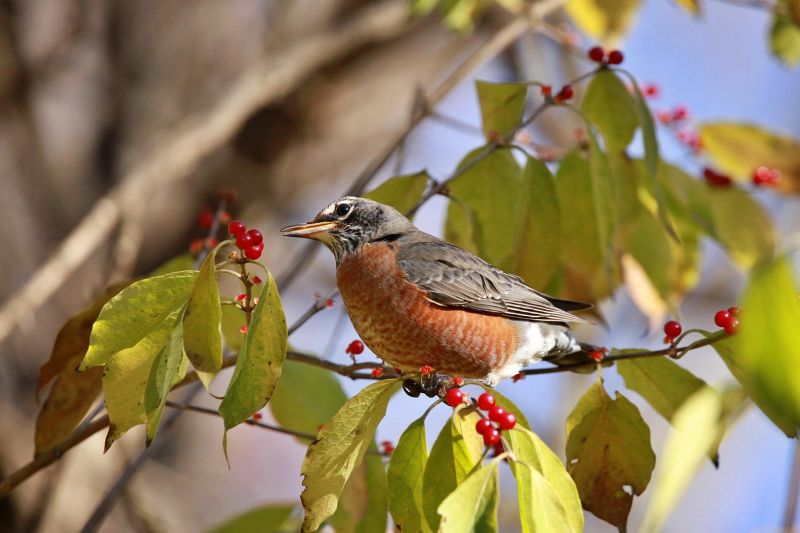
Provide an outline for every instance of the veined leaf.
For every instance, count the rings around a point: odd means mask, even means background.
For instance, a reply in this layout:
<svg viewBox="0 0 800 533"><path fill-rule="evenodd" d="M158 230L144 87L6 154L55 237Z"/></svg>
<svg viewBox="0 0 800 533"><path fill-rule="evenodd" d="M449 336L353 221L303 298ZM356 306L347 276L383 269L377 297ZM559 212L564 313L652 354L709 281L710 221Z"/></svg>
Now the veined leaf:
<svg viewBox="0 0 800 533"><path fill-rule="evenodd" d="M189 303L183 318L183 341L187 356L195 369L202 372L215 373L222 367L222 343L220 329L222 314L218 284L216 278L216 247L207 256L202 264L189 299Z"/></svg>
<svg viewBox="0 0 800 533"><path fill-rule="evenodd" d="M440 516L437 511L440 504L464 480L480 461L482 450L482 440L475 430L475 425L477 414L469 408L462 408L455 411L442 429L431 450L423 477L423 503L424 517L429 530L438 531L440 523Z"/></svg>
<svg viewBox="0 0 800 533"><path fill-rule="evenodd" d="M270 398L280 377L287 347L287 327L279 294L273 278L263 281L267 285L253 311L249 328L238 356L234 372L219 410L223 417L226 431L239 424L266 405Z"/></svg>
<svg viewBox="0 0 800 533"><path fill-rule="evenodd" d="M183 327L179 320L170 334L169 338L156 357L151 367L144 394L144 407L146 415L147 429L147 441L148 445L154 440L165 404L169 392L176 381L184 354L183 349Z"/></svg>
<svg viewBox="0 0 800 533"><path fill-rule="evenodd" d="M395 523L404 533L417 533L425 530L425 520L423 514L423 477L428 457L428 452L424 422L426 416L424 415L415 421L403 432L391 457L388 467L387 475L389 502L389 510Z"/></svg>
<svg viewBox="0 0 800 533"><path fill-rule="evenodd" d="M653 491L641 531L646 532L658 532L663 530L663 524L701 466L705 457L716 449L728 423L727 419L736 409L726 405L727 401L715 390L704 386L690 396L680 408L676 411L672 420L673 429L666 443L653 484ZM741 396L736 401L741 402Z"/></svg>
<svg viewBox="0 0 800 533"><path fill-rule="evenodd" d="M650 431L636 407L618 392L613 400L609 397L601 383L596 383L582 397L567 419L567 459L568 469L576 483L584 509L624 530L634 495L640 495L646 488L655 464L655 456L650 444ZM626 492L625 486L630 486L631 493Z"/></svg>
<svg viewBox="0 0 800 533"><path fill-rule="evenodd" d="M581 104L581 110L588 120L599 129L603 136L607 150L611 152L622 152L631 142L640 122L639 115L635 102L625 85L611 69L601 69L592 77Z"/></svg>
<svg viewBox="0 0 800 533"><path fill-rule="evenodd" d="M583 530L584 518L579 495L575 484L560 460L534 432L522 428L518 428L506 433L514 457L510 463L513 474L517 480L520 516L523 533L559 531L579 532Z"/></svg>
<svg viewBox="0 0 800 533"><path fill-rule="evenodd" d="M82 372L75 372L88 348L91 329L101 309L109 299L132 282L125 281L110 286L91 306L72 317L62 326L57 335L48 361L41 366L37 386L37 394L53 380L55 381L37 417L35 437L35 456L41 455L61 443L78 425L96 399L102 387L101 377L102 369L92 369Z"/></svg>
<svg viewBox="0 0 800 533"><path fill-rule="evenodd" d="M382 458L376 454L367 454L361 464L354 469L343 490L335 513L328 521L333 528L337 531L360 533L370 533L374 531L386 531L388 506L387 505L387 484L386 473ZM369 447L370 451L377 452L377 448L373 440Z"/></svg>
<svg viewBox="0 0 800 533"><path fill-rule="evenodd" d="M390 397L397 390L398 380L382 380L367 386L341 408L329 423L321 429L317 438L309 447L302 468L304 490L301 497L306 512L302 528L303 532L315 531L336 509L339 497L354 468L361 462L378 424L383 417Z"/></svg>
<svg viewBox="0 0 800 533"><path fill-rule="evenodd" d="M463 160L459 167L470 165L469 169L452 181L450 185L450 194L453 199L450 203L446 233L448 240L452 235L461 236L470 233L461 228L454 229L451 217L460 215L459 224L469 221L473 222L471 233L478 251L483 258L501 268L512 271L516 261L514 257L517 229L520 218L521 201L518 191L521 184L521 169L510 149L505 148L497 150L472 163L477 158L487 150L480 148L469 153ZM459 215L453 214L459 202L470 210L465 218L463 210Z"/></svg>
<svg viewBox="0 0 800 533"><path fill-rule="evenodd" d="M273 417L283 427L315 436L322 426L327 423L346 402L347 397L335 376L330 371L289 360L285 360L282 373L269 404ZM307 393L313 390L313 396Z"/></svg>
<svg viewBox="0 0 800 533"><path fill-rule="evenodd" d="M393 207L402 213L406 213L418 203L427 187L431 177L425 172L418 172L420 173L392 177L385 181L376 188L364 195L364 197Z"/></svg>
<svg viewBox="0 0 800 533"><path fill-rule="evenodd" d="M616 363L618 371L625 381L626 387L636 392L648 401L653 408L668 421L672 421L676 411L681 407L688 398L706 385L706 383L678 364L665 357L620 360ZM614 354L623 353L614 351Z"/></svg>
<svg viewBox="0 0 800 533"><path fill-rule="evenodd" d="M784 256L774 261L761 265L754 270L741 301L741 307L745 310L742 317L740 331L735 337L734 347L741 355L742 368L744 372L742 383L753 398L757 397L793 429L793 435L797 437L800 423L800 334L798 328L800 321L800 300L798 296L798 288L789 259Z"/></svg>
<svg viewBox="0 0 800 533"><path fill-rule="evenodd" d="M80 366L80 370L95 366L106 364L113 355L120 351L134 346L154 331L159 330L171 314L185 305L197 275L191 271L183 271L141 280L131 285L112 298L103 308L93 326L90 339L90 346Z"/></svg>
<svg viewBox="0 0 800 533"><path fill-rule="evenodd" d="M481 111L483 132L488 141L496 141L508 134L520 125L525 106L528 85L519 83L493 83L479 80L475 83Z"/></svg>
<svg viewBox="0 0 800 533"><path fill-rule="evenodd" d="M529 157L522 173L522 187L519 193L522 198L521 221L519 225L516 254L517 258L515 273L519 275L531 286L541 288L547 286L558 271L562 238L561 232L560 213L554 179L548 168L539 160Z"/></svg>
<svg viewBox="0 0 800 533"><path fill-rule="evenodd" d="M600 40L608 44L612 44L620 39L628 29L632 23L640 4L639 0L570 0L565 7L566 11L580 29L592 38Z"/></svg>
<svg viewBox="0 0 800 533"><path fill-rule="evenodd" d="M705 152L712 158L715 166L733 178L745 183L750 182L753 172L760 166L778 169L781 173L781 179L777 186L778 191L800 193L800 142L795 138L766 130L754 124L729 122L713 122L702 124L699 130Z"/></svg>
<svg viewBox="0 0 800 533"><path fill-rule="evenodd" d="M214 528L210 533L270 533L283 531L283 527L289 518L295 508L293 504L267 504L250 510Z"/></svg>
<svg viewBox="0 0 800 533"><path fill-rule="evenodd" d="M439 531L446 533L450 532L457 533L477 530L476 526L485 511L493 480L496 487L497 466L500 458L495 458L488 464L479 468L458 485L455 490L444 499L438 508L438 512L441 517L441 525Z"/></svg>
<svg viewBox="0 0 800 533"><path fill-rule="evenodd" d="M745 269L751 268L760 261L771 258L774 253L776 242L775 230L771 220L760 204L747 193L736 188L726 188L712 190L708 197L713 226L712 237L719 241L736 264Z"/></svg>
<svg viewBox="0 0 800 533"><path fill-rule="evenodd" d="M146 422L146 411L144 405L145 390L154 361L167 342L181 317L182 309L176 309L155 329L133 346L116 352L105 365L102 381L106 407L110 420L110 424L105 444L106 450L131 427Z"/></svg>

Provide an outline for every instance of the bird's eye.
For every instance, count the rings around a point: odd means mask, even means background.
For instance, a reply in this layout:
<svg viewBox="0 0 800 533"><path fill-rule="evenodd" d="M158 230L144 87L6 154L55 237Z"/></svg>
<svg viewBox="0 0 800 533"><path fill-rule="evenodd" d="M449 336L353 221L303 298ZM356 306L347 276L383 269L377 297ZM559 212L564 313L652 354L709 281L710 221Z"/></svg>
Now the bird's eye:
<svg viewBox="0 0 800 533"><path fill-rule="evenodd" d="M351 205L349 204L344 203L337 206L335 212L338 217L345 217L351 210Z"/></svg>

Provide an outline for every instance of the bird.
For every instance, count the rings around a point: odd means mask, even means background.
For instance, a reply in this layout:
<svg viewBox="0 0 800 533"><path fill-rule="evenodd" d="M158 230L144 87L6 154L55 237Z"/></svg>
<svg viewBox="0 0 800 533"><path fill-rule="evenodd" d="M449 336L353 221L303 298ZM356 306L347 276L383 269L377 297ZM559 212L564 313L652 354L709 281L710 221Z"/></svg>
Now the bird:
<svg viewBox="0 0 800 533"><path fill-rule="evenodd" d="M571 312L591 308L590 304L554 298L530 287L518 276L507 273L460 247L422 231L393 207L362 197L346 196L326 206L308 223L282 228L282 235L316 240L328 247L335 257L337 286L354 328L365 344L386 363L405 372L418 372L425 366L438 373L475 379L493 388L503 379L515 376L525 367L542 360L557 360L586 350L572 333L569 324L587 322Z"/></svg>

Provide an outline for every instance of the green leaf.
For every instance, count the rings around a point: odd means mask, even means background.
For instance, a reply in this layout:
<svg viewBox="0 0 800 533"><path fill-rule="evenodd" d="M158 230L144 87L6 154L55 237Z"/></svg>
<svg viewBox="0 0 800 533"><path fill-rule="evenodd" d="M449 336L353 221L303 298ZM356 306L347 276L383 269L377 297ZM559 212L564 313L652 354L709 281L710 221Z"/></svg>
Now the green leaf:
<svg viewBox="0 0 800 533"><path fill-rule="evenodd" d="M781 173L781 180L777 189L786 192L800 192L800 142L795 138L766 130L755 124L728 122L714 122L701 125L699 131L704 150L712 159L716 167L743 183L749 183L754 171L760 166L778 169Z"/></svg>
<svg viewBox="0 0 800 533"><path fill-rule="evenodd" d="M347 401L347 397L338 381L330 371L290 360L285 360L282 373L269 404L273 416L282 427L309 434L316 435L322 425L326 424Z"/></svg>
<svg viewBox="0 0 800 533"><path fill-rule="evenodd" d="M605 266L607 262L607 227L601 227L597 211L608 207L596 204L593 186L593 180L589 163L576 152L571 152L562 160L556 175L555 182L559 205L570 214L561 218L561 225L563 238L561 247L563 266L568 282L571 287L566 296L585 301L596 301L610 294L611 288Z"/></svg>
<svg viewBox="0 0 800 533"><path fill-rule="evenodd" d="M705 457L716 449L730 417L736 409L726 405L731 398L724 398L715 390L704 386L687 399L683 405L676 411L672 421L673 427L660 458L660 465L654 480L650 502L641 531L646 532L658 532L663 530L663 525L702 464ZM737 403L741 406L741 395Z"/></svg>
<svg viewBox="0 0 800 533"><path fill-rule="evenodd" d="M800 302L797 283L793 274L792 264L786 256L762 265L754 270L741 300L741 306L744 310L739 333L735 337L734 347L741 355L741 362L744 374L742 382L748 392L789 424L795 437L800 426L800 338L798 327L800 320Z"/></svg>
<svg viewBox="0 0 800 533"><path fill-rule="evenodd" d="M293 504L267 504L250 510L214 528L210 533L270 533L284 530L284 526L295 508Z"/></svg>
<svg viewBox="0 0 800 533"><path fill-rule="evenodd" d="M672 421L676 411L680 408L687 399L706 385L704 381L696 377L692 373L665 357L620 360L616 363L618 371L625 381L626 387L636 392L648 401L653 408L668 421Z"/></svg>
<svg viewBox="0 0 800 533"><path fill-rule="evenodd" d="M479 80L475 83L481 111L483 132L488 141L496 141L502 138L519 127L525 107L525 103L528 85L519 83L493 83Z"/></svg>
<svg viewBox="0 0 800 533"><path fill-rule="evenodd" d="M433 531L438 531L440 519L437 509L447 496L464 480L480 461L483 450L482 438L476 433L475 426L478 415L470 408L461 408L456 410L442 429L431 450L423 477L423 509L428 528Z"/></svg>
<svg viewBox="0 0 800 533"><path fill-rule="evenodd" d="M393 453L389 462L387 474L389 501L389 510L397 527L407 533L416 533L424 530L425 521L423 515L423 477L428 457L428 453L425 428L425 414L410 425L402 434Z"/></svg>
<svg viewBox="0 0 800 533"><path fill-rule="evenodd" d="M241 349L245 336L240 330L242 326L246 324L246 318L243 310L237 306L231 305L225 305L221 307L221 327L222 339L227 349L234 353L238 353Z"/></svg>
<svg viewBox="0 0 800 533"><path fill-rule="evenodd" d="M449 203L446 238L472 235L479 254L485 259L500 268L512 270L516 261L514 256L518 225L520 220L521 199L518 191L521 185L521 169L509 148L497 149L474 163L470 163L486 152L486 148L480 148L469 153L463 160L459 167L472 166L450 183L450 195L454 200ZM470 231L457 225L471 220L472 224ZM470 210L458 212L457 203ZM450 217L458 217L455 223ZM461 245L460 240L451 241Z"/></svg>
<svg viewBox="0 0 800 533"><path fill-rule="evenodd" d="M161 352L181 318L182 309L177 309L163 321L157 329L153 330L132 347L121 350L113 355L105 365L102 381L106 408L110 419L110 424L105 446L107 450L113 442L123 435L127 430L136 425L145 423L147 415L144 405L144 397L154 360Z"/></svg>
<svg viewBox="0 0 800 533"><path fill-rule="evenodd" d="M287 327L279 294L273 277L269 275L269 279L264 281L266 287L252 313L251 321L241 349L238 355L234 372L219 410L223 417L226 432L250 417L268 402L280 377L287 347Z"/></svg>
<svg viewBox="0 0 800 533"><path fill-rule="evenodd" d="M444 533L452 532L458 533L477 530L476 525L485 512L493 481L497 475L497 464L503 458L499 457L494 459L488 464L479 468L458 485L455 490L443 500L437 511L441 517L441 526L439 530Z"/></svg>
<svg viewBox="0 0 800 533"><path fill-rule="evenodd" d="M526 429L520 427L505 433L514 456L510 464L512 472L517 480L521 526L524 533L531 532L568 531L579 532L583 530L584 518L579 495L575 484L560 460L537 435Z"/></svg>
<svg viewBox="0 0 800 533"><path fill-rule="evenodd" d="M789 8L789 2L779 0L773 12L773 18L770 33L770 42L772 53L787 65L794 68L800 61L800 22L796 19L791 18L794 13L796 17L795 10L790 14L785 14L783 8Z"/></svg>
<svg viewBox="0 0 800 533"><path fill-rule="evenodd" d="M601 383L595 383L580 400L567 419L567 459L568 469L576 483L584 509L624 531L634 495L640 495L646 488L655 464L655 456L650 444L650 430L636 407L618 392L613 400L609 397ZM630 486L631 493L626 492L625 486Z"/></svg>
<svg viewBox="0 0 800 533"><path fill-rule="evenodd" d="M754 200L749 194L736 188L714 188L708 196L709 206L713 224L712 235L726 250L734 262L742 268L749 269L762 260L773 257L776 244L775 229L770 218L759 203Z"/></svg>
<svg viewBox="0 0 800 533"><path fill-rule="evenodd" d="M387 517L387 486L386 473L382 458L377 453L377 448L373 441L369 447L369 451L374 453L366 455L363 462L354 469L343 490L335 513L329 520L330 525L337 531L360 533L369 533L375 531L386 531Z"/></svg>
<svg viewBox="0 0 800 533"><path fill-rule="evenodd" d="M155 277L176 272L188 270L194 270L196 269L195 265L196 259L193 255L186 253L174 257L158 267L150 273L147 277Z"/></svg>
<svg viewBox="0 0 800 533"><path fill-rule="evenodd" d="M567 13L582 32L593 38L611 44L619 40L629 28L633 21L640 4L639 0L570 0L565 7Z"/></svg>
<svg viewBox="0 0 800 533"><path fill-rule="evenodd" d="M309 447L301 471L305 488L301 496L305 512L302 532L315 531L336 509L339 497L354 468L361 462L378 424L383 417L390 397L397 390L398 380L382 380L368 386L348 401L320 431L316 440Z"/></svg>
<svg viewBox="0 0 800 533"><path fill-rule="evenodd" d="M608 69L600 69L591 80L581 103L581 110L588 120L598 128L603 136L607 150L611 152L621 152L629 145L640 123L639 111L635 102L625 85L613 71Z"/></svg>
<svg viewBox="0 0 800 533"><path fill-rule="evenodd" d="M222 314L218 284L216 278L216 247L207 256L202 265L196 279L183 320L184 344L187 356L195 369L202 372L215 373L222 367L222 343L220 329Z"/></svg>
<svg viewBox="0 0 800 533"><path fill-rule="evenodd" d="M134 346L151 333L161 328L170 315L185 305L197 275L191 271L182 271L137 281L112 298L103 308L93 326L90 339L90 346L80 366L80 370L95 366L106 364L115 353Z"/></svg>
<svg viewBox="0 0 800 533"><path fill-rule="evenodd" d="M519 194L522 200L521 219L518 232L515 273L521 276L531 287L545 287L557 273L560 263L560 253L562 237L561 232L560 213L554 179L548 168L541 161L529 157L522 174L522 186Z"/></svg>
<svg viewBox="0 0 800 533"><path fill-rule="evenodd" d="M147 429L147 441L148 445L154 440L165 404L169 392L176 381L184 354L183 349L183 327L179 320L170 334L169 338L153 362L147 382L144 395L144 407L146 415Z"/></svg>
<svg viewBox="0 0 800 533"><path fill-rule="evenodd" d="M398 176L390 178L368 193L364 195L364 197L393 207L403 214L412 209L420 200L430 181L430 177L425 171L414 174Z"/></svg>
<svg viewBox="0 0 800 533"><path fill-rule="evenodd" d="M102 369L95 368L82 372L75 372L88 349L90 335L93 323L108 300L132 282L124 281L111 286L87 308L71 318L62 326L57 335L48 361L41 366L36 390L37 394L52 381L55 380L37 417L35 435L35 455L38 456L51 450L69 436L81 421L97 397L102 387Z"/></svg>

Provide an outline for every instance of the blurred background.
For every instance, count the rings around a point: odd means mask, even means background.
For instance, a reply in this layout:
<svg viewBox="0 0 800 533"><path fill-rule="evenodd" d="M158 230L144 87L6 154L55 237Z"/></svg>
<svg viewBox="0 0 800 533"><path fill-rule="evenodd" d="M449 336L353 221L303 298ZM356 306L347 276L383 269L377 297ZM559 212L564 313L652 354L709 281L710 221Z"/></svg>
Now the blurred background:
<svg viewBox="0 0 800 533"><path fill-rule="evenodd" d="M323 248L297 265L304 243L278 237L278 227L307 220L350 187L358 175L391 145L413 117L418 94L427 94L510 21L507 11L489 9L471 32L452 32L437 17L411 18L406 0L259 0L211 1L4 0L0 5L0 240L0 471L1 478L31 460L37 399L34 393L39 367L47 359L58 328L114 280L142 274L188 249L191 239L202 236L196 218L204 206L214 206L219 189L236 189L240 200L232 213L265 233L264 261L283 284L282 295L289 324L335 286L333 258ZM657 83L661 91L653 109L686 105L693 119L736 119L800 137L800 74L771 57L766 40L770 15L757 5L710 1L694 19L669 1L643 3L623 43L627 67L640 81ZM245 426L229 434L230 470L221 451L222 421L186 412L167 441L129 484L103 526L104 531L199 531L262 502L297 502L301 488L299 471L305 448L289 437ZM783 517L793 446L757 409L750 409L723 441L719 470L707 464L668 522L667 531L777 531ZM558 35L526 34L502 51L475 62L435 109L476 129L428 118L412 131L402 149L381 166L367 190L393 174L427 168L434 177L447 177L467 150L483 144L473 80L543 80L557 87L591 67L563 43L588 46L558 11L551 18ZM103 435L94 436L0 502L0 531L77 531L119 474L143 447L144 435L136 429L102 456ZM499 387L526 412L536 432L563 457L565 417L594 378L568 374L535 376ZM707 243L702 281L682 306L683 323L710 329L714 310L734 303L744 278L715 246ZM602 307L609 327L586 327L578 332L584 340L612 347L659 347L661 340L622 290ZM290 337L293 347L346 363L345 346L356 337L338 301ZM430 400L395 397L376 439L396 442L403 429L426 409ZM577 125L568 113L551 113L530 134L550 147L568 146ZM797 234L800 218L796 199L762 192L759 196L785 235ZM684 359L685 366L713 385L733 381L719 359L701 350ZM660 136L663 158L697 172L697 160L665 129ZM425 205L415 222L426 231L441 235L445 201L436 197ZM504 531L518 530L513 478L503 476L501 522ZM630 392L651 427L657 457L670 425ZM635 501L629 524L635 532L647 505L648 491ZM432 440L450 410L441 408L428 417L428 435ZM587 531L612 531L612 527L587 514ZM604 371L609 390L622 385L614 370ZM363 383L343 383L352 395Z"/></svg>

